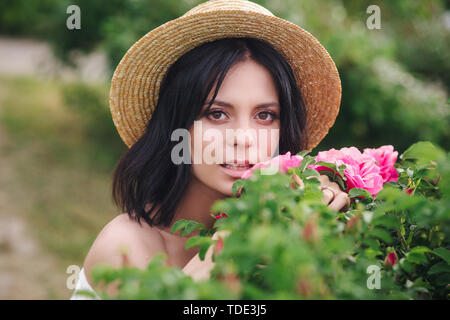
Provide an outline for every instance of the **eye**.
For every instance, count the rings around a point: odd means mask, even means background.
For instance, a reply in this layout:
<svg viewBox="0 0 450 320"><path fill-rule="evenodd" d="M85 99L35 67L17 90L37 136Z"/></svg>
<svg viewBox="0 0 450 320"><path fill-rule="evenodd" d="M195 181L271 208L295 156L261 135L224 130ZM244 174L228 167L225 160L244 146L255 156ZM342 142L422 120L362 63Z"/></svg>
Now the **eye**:
<svg viewBox="0 0 450 320"><path fill-rule="evenodd" d="M214 121L215 120L224 120L226 119L221 117L223 114L226 118L226 114L222 111L218 110L213 110L215 111L212 111L207 114L207 118Z"/></svg>
<svg viewBox="0 0 450 320"><path fill-rule="evenodd" d="M265 111L258 113L259 119L265 121L272 121L276 119L277 117L276 113L274 112L268 111Z"/></svg>

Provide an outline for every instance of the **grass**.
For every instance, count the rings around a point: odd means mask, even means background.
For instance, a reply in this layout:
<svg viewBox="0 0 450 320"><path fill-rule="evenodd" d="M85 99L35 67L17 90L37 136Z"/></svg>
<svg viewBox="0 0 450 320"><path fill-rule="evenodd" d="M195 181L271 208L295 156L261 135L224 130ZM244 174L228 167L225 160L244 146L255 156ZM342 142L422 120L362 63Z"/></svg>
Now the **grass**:
<svg viewBox="0 0 450 320"><path fill-rule="evenodd" d="M64 269L70 264L82 265L85 256L90 246L102 227L120 212L113 205L110 193L110 187L114 165L125 148L118 135L114 135L115 130L107 108L107 85L101 85L88 89L98 93L98 100L102 102L101 109L102 118L97 117L100 128L108 128L102 132L112 133L107 143L93 139L92 123L86 122L86 115L67 103L67 86L73 85L54 81L1 76L0 81L0 124L7 133L8 141L3 148L7 148L8 159L0 161L13 161L15 190L20 190L21 194L14 197L21 199L22 213L33 228L33 235L52 253L57 256Z"/></svg>

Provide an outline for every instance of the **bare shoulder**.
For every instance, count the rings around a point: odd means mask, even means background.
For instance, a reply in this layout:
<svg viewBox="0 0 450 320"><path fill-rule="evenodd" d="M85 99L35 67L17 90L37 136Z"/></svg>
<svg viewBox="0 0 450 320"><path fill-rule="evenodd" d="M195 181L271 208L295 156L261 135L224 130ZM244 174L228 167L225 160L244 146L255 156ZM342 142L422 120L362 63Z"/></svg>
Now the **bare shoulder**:
<svg viewBox="0 0 450 320"><path fill-rule="evenodd" d="M83 266L87 277L90 283L93 283L90 276L93 267L99 264L108 264L116 268L122 266L122 253L124 249L127 252L130 264L145 269L148 263L155 254L161 252L167 254L163 239L158 230L147 225L147 222L141 220L141 226L137 221L130 219L128 215L125 213L119 215L109 222L101 231L92 245L87 255Z"/></svg>

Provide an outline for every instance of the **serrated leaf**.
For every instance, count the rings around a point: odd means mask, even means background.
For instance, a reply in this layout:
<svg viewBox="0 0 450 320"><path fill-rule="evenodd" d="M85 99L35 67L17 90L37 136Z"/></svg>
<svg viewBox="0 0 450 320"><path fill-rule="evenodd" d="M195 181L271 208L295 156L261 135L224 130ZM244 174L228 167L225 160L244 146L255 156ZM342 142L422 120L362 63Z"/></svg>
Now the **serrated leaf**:
<svg viewBox="0 0 450 320"><path fill-rule="evenodd" d="M379 243L374 239L372 238L365 238L361 240L361 244L362 243L368 246L374 250L378 250L380 247Z"/></svg>
<svg viewBox="0 0 450 320"><path fill-rule="evenodd" d="M431 275L441 273L450 273L450 265L444 262L440 262L435 264L428 270L428 275Z"/></svg>
<svg viewBox="0 0 450 320"><path fill-rule="evenodd" d="M389 244L393 243L392 242L392 238L389 232L381 228L373 228L369 233L369 235L377 238Z"/></svg>
<svg viewBox="0 0 450 320"><path fill-rule="evenodd" d="M347 186L345 182L340 175L339 175L332 171L328 170L321 170L320 173L321 175L325 175L329 178L330 182L334 182L338 184L340 188L343 192L346 192L347 188Z"/></svg>
<svg viewBox="0 0 450 320"><path fill-rule="evenodd" d="M203 223L200 223L195 221L189 220L187 224L186 224L184 228L181 232L180 236L188 235L194 231L200 229L204 229L205 227Z"/></svg>
<svg viewBox="0 0 450 320"><path fill-rule="evenodd" d="M445 154L442 149L441 149L430 142L417 142L409 147L404 153L400 156L402 160L411 159L417 160L419 164L431 161L437 161L441 158L445 156Z"/></svg>
<svg viewBox="0 0 450 320"><path fill-rule="evenodd" d="M306 177L312 176L316 177L319 177L320 176L319 172L315 170L310 168L306 168L303 172L303 175Z"/></svg>
<svg viewBox="0 0 450 320"><path fill-rule="evenodd" d="M438 248L432 251L431 253L433 253L443 259L448 264L450 264L450 251L445 248L441 247L442 248Z"/></svg>
<svg viewBox="0 0 450 320"><path fill-rule="evenodd" d="M236 195L240 188L244 186L245 182L245 179L239 179L235 181L232 186L232 191L233 195Z"/></svg>
<svg viewBox="0 0 450 320"><path fill-rule="evenodd" d="M204 243L200 245L199 253L197 254L199 254L199 258L203 261L205 258L206 253L208 250L211 244L212 243Z"/></svg>
<svg viewBox="0 0 450 320"><path fill-rule="evenodd" d="M302 173L303 172L307 166L314 162L314 157L308 155L304 157L299 167L299 169Z"/></svg>
<svg viewBox="0 0 450 320"><path fill-rule="evenodd" d="M320 162L316 162L316 165L323 166L328 168L334 171L338 171L337 170L336 164L323 161L318 161Z"/></svg>
<svg viewBox="0 0 450 320"><path fill-rule="evenodd" d="M299 152L298 151L297 155L304 157L310 153L312 151L308 150L303 150Z"/></svg>
<svg viewBox="0 0 450 320"><path fill-rule="evenodd" d="M187 240L185 248L188 249L195 246L199 246L205 243L211 244L215 241L210 238L211 237L199 236L193 236Z"/></svg>
<svg viewBox="0 0 450 320"><path fill-rule="evenodd" d="M450 282L450 274L446 273L439 275L435 282L439 286L445 286L449 284Z"/></svg>
<svg viewBox="0 0 450 320"><path fill-rule="evenodd" d="M426 258L425 253L430 252L431 252L431 250L427 248L422 246L418 246L411 249L406 255L406 259L410 262L418 264L423 263L427 263L428 261L427 256Z"/></svg>
<svg viewBox="0 0 450 320"><path fill-rule="evenodd" d="M181 229L185 228L188 222L188 220L184 219L179 219L181 220L177 220L173 225L170 231L172 234Z"/></svg>
<svg viewBox="0 0 450 320"><path fill-rule="evenodd" d="M351 189L350 189L348 194L349 196L349 198L362 197L364 197L368 199L373 200L373 198L371 194L365 189L359 188L353 188Z"/></svg>
<svg viewBox="0 0 450 320"><path fill-rule="evenodd" d="M414 269L414 265L412 264L408 261L406 259L402 258L400 261L400 265L404 271L405 270L408 273L412 273Z"/></svg>
<svg viewBox="0 0 450 320"><path fill-rule="evenodd" d="M379 216L373 219L371 223L373 225L377 226L379 225L388 228L393 228L395 229L399 227L399 223L396 217L395 216L386 214L386 215Z"/></svg>

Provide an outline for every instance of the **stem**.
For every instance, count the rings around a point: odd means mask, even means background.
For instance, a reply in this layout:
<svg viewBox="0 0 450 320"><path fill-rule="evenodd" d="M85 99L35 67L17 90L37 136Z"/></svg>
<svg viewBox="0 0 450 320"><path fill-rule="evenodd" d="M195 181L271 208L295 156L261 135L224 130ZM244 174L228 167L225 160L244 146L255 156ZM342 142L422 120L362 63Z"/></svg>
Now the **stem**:
<svg viewBox="0 0 450 320"><path fill-rule="evenodd" d="M400 241L404 250L408 250L409 246L408 246L404 237L399 230L398 232L397 230L397 233L400 239Z"/></svg>
<svg viewBox="0 0 450 320"><path fill-rule="evenodd" d="M421 181L422 178L418 178L420 179L413 185L415 186L412 192L412 194L414 194Z"/></svg>

